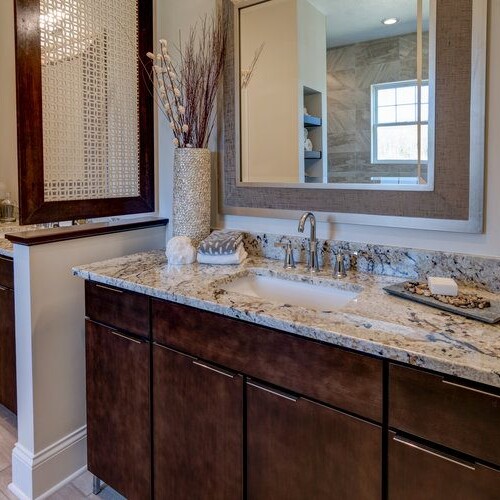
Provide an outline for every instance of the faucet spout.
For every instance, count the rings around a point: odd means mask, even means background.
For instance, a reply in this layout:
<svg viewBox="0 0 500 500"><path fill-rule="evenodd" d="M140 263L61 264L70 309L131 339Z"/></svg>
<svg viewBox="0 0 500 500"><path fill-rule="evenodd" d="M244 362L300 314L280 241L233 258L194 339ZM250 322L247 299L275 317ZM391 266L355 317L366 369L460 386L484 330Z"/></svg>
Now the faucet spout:
<svg viewBox="0 0 500 500"><path fill-rule="evenodd" d="M305 228L305 223L309 220L310 220L311 228L310 239L316 241L316 220L314 214L311 212L305 212L301 217L299 221L298 230L299 232L303 233Z"/></svg>
<svg viewBox="0 0 500 500"><path fill-rule="evenodd" d="M319 271L319 262L317 249L316 228L316 218L312 212L305 212L301 217L299 221L298 230L302 234L304 231L306 223L308 219L310 222L309 255L308 262L308 268L313 272Z"/></svg>

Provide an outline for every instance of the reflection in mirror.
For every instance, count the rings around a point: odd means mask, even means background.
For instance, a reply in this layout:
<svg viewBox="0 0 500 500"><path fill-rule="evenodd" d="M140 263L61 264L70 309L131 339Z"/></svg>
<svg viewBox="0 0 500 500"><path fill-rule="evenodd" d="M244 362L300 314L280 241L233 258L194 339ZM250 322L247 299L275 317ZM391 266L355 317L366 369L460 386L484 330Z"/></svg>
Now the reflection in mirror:
<svg viewBox="0 0 500 500"><path fill-rule="evenodd" d="M8 218L7 210L2 208L2 201L8 199L16 205L18 200L17 179L16 128L15 101L16 94L15 87L15 71L13 7L11 2L0 2L0 96L2 96L2 116L0 123L0 225ZM1 228L0 233L4 233Z"/></svg>
<svg viewBox="0 0 500 500"><path fill-rule="evenodd" d="M240 136L241 182L246 183L289 184L298 186L366 189L431 190L433 186L434 130L434 74L432 0L361 0L354 2L339 0L268 0L239 9L240 85Z"/></svg>

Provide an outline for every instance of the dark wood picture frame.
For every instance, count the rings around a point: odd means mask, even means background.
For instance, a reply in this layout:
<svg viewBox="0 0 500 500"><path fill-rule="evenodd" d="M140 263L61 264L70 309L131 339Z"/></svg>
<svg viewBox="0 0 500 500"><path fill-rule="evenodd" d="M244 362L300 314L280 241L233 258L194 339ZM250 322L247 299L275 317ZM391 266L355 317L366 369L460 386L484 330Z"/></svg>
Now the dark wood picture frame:
<svg viewBox="0 0 500 500"><path fill-rule="evenodd" d="M151 83L147 73L153 63L144 55L153 48L153 9L152 0L138 0L138 56L139 60L138 83L139 92L138 99L140 177L139 184L139 197L112 198L70 201L44 201L44 188L42 92L41 54L39 20L40 16L40 0L14 0L16 25L16 68L19 198L20 224L31 224L139 213L147 213L155 211L154 161L154 103Z"/></svg>

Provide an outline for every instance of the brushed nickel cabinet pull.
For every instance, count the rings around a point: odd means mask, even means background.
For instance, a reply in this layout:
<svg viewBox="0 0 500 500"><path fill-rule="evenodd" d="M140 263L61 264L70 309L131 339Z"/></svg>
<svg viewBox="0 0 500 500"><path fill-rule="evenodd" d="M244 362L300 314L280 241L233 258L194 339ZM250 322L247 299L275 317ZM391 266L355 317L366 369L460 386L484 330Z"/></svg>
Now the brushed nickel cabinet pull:
<svg viewBox="0 0 500 500"><path fill-rule="evenodd" d="M104 285L98 284L94 285L98 288L100 288L109 291L120 294L121 294L125 293L121 290L109 287Z"/></svg>
<svg viewBox="0 0 500 500"><path fill-rule="evenodd" d="M258 389L262 390L271 394L282 398L293 402L297 402L298 400L299 399L290 395L279 392L257 384L251 382L247 382L247 385Z"/></svg>
<svg viewBox="0 0 500 500"><path fill-rule="evenodd" d="M211 366L205 364L198 361L193 361L193 364L205 369L212 371L216 373L232 379L234 378L234 375L230 373L220 370Z"/></svg>
<svg viewBox="0 0 500 500"><path fill-rule="evenodd" d="M455 387L469 391L488 396L498 399L500 399L500 396L495 394L486 392L478 389L473 388L449 381L442 379L442 383Z"/></svg>
<svg viewBox="0 0 500 500"><path fill-rule="evenodd" d="M404 445L415 449L434 456L436 457L450 462L465 468L475 471L477 469L472 465L464 461L459 460L430 449L426 447L423 447L410 440L396 435L393 438L393 440Z"/></svg>
<svg viewBox="0 0 500 500"><path fill-rule="evenodd" d="M115 330L110 330L110 334L111 332L112 334L128 341L130 341L137 344L141 344L144 343L140 341L129 337L124 335L120 333Z"/></svg>
<svg viewBox="0 0 500 500"><path fill-rule="evenodd" d="M0 291L8 291L8 288L4 287L5 286L0 285Z"/></svg>
<svg viewBox="0 0 500 500"><path fill-rule="evenodd" d="M192 360L196 360L199 359L195 357L182 352L177 350L158 343L156 342L152 342L153 346L157 347L157 348L171 352Z"/></svg>

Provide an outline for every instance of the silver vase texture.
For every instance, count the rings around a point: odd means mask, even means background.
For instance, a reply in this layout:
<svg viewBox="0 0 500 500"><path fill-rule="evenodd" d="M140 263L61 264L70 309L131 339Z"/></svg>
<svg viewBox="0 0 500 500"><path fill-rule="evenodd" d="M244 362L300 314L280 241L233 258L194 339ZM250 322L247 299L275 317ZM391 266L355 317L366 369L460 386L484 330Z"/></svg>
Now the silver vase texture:
<svg viewBox="0 0 500 500"><path fill-rule="evenodd" d="M174 156L173 226L173 236L186 236L192 239L193 245L197 246L200 242L210 234L211 218L211 155L209 149L183 148L176 148Z"/></svg>

